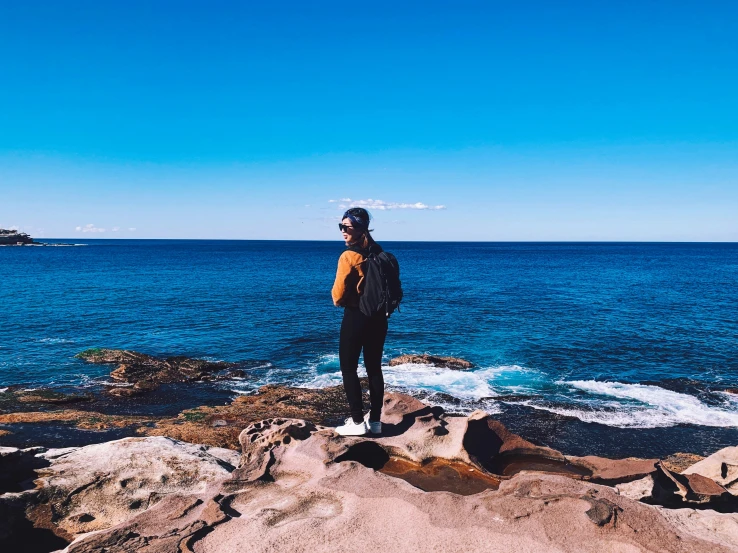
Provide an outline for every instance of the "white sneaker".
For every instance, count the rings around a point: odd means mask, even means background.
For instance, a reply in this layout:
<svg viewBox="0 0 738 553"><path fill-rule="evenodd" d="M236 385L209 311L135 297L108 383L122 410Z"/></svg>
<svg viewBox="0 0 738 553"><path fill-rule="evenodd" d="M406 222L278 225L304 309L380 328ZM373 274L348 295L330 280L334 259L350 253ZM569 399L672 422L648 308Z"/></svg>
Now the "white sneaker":
<svg viewBox="0 0 738 553"><path fill-rule="evenodd" d="M355 423L351 417L350 417L345 420L344 425L339 426L335 429L338 434L344 436L362 436L366 434L368 430L367 424L363 421L360 423Z"/></svg>
<svg viewBox="0 0 738 553"><path fill-rule="evenodd" d="M364 420L369 432L373 434L381 434L382 430L382 423L379 421L374 422L369 420L370 414L371 413L367 413L364 418Z"/></svg>

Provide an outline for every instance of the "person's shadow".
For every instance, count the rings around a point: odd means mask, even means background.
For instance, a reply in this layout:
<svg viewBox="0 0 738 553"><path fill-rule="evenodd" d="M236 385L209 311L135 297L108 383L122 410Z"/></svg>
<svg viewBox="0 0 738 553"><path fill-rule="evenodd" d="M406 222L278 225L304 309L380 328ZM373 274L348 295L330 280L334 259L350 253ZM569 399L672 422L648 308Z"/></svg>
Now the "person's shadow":
<svg viewBox="0 0 738 553"><path fill-rule="evenodd" d="M425 422L429 422L433 419L439 420L440 425L436 430L436 435L442 435L449 434L445 427L448 424L439 417L445 412L441 406L428 406L421 409L403 415L402 420L397 424L382 423L382 433L373 437L384 438L398 436L403 434L409 430L418 420Z"/></svg>

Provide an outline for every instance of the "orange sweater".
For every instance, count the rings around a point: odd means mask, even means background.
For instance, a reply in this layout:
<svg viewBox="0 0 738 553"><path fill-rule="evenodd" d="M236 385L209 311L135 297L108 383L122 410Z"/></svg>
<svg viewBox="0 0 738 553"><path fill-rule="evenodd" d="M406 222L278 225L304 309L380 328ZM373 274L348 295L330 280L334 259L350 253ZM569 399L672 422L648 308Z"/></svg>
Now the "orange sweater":
<svg viewBox="0 0 738 553"><path fill-rule="evenodd" d="M364 278L363 264L364 258L361 254L354 251L347 250L342 253L339 259L335 281L332 290L332 297L335 306L342 307L359 307L359 298L363 290Z"/></svg>

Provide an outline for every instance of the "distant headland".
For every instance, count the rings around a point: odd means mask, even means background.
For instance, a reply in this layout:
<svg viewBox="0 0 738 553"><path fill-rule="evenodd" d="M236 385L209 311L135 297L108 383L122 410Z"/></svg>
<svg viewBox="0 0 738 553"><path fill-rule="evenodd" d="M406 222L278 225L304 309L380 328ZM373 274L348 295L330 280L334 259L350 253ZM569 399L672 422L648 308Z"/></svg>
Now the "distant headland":
<svg viewBox="0 0 738 553"><path fill-rule="evenodd" d="M36 242L31 236L26 233L21 233L16 230L0 229L0 246L75 246L83 244L55 243Z"/></svg>
<svg viewBox="0 0 738 553"><path fill-rule="evenodd" d="M0 229L0 245L20 245L33 244L34 241L32 237L25 233L20 233L16 230L12 230Z"/></svg>

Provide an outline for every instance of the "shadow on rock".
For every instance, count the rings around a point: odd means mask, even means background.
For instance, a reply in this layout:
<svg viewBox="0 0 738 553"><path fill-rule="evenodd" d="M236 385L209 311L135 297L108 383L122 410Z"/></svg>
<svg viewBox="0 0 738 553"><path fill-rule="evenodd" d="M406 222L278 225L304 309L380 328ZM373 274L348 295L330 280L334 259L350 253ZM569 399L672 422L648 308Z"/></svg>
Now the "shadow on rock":
<svg viewBox="0 0 738 553"><path fill-rule="evenodd" d="M395 424L387 423L382 423L382 437L393 437L401 435L408 431L411 427L415 425L418 420L431 419L429 418L439 419L443 413L443 408L439 407L428 407L428 406L407 414L403 415L401 421ZM438 432L447 433L444 429L439 429Z"/></svg>

